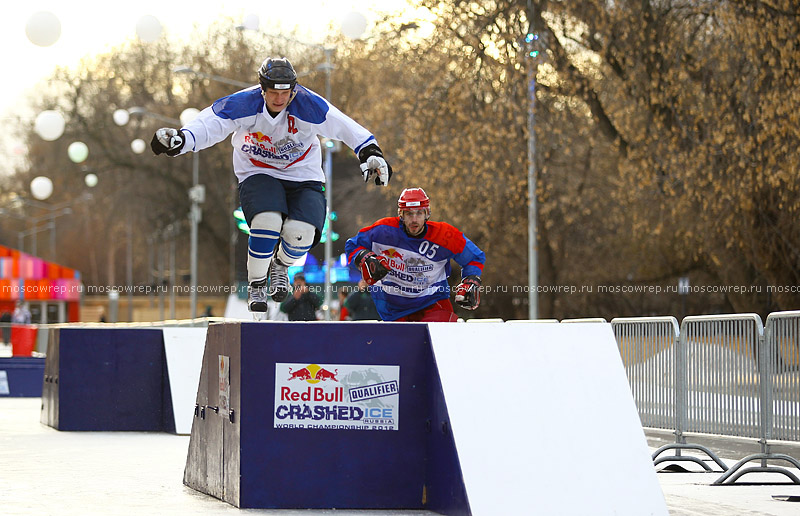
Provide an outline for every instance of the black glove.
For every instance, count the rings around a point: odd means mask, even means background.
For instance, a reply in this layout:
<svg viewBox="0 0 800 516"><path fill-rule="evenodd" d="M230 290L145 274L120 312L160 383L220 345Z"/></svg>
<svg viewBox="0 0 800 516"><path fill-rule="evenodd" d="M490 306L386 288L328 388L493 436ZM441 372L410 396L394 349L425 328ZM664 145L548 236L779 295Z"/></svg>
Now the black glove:
<svg viewBox="0 0 800 516"><path fill-rule="evenodd" d="M387 275L389 271L389 266L386 258L366 249L363 249L356 254L354 261L361 271L363 279L367 282L368 285L372 285Z"/></svg>
<svg viewBox="0 0 800 516"><path fill-rule="evenodd" d="M375 144L371 144L362 148L358 155L361 165L360 165L364 181L367 182L373 173L375 175L375 184L381 186L387 186L392 175L392 167L386 161L380 148Z"/></svg>
<svg viewBox="0 0 800 516"><path fill-rule="evenodd" d="M185 143L185 139L181 131L173 128L160 128L155 133L151 142L151 148L156 155L165 153L169 156L175 156L179 154Z"/></svg>
<svg viewBox="0 0 800 516"><path fill-rule="evenodd" d="M480 305L480 293L481 281L479 276L472 275L463 278L461 282L456 288L455 302L463 308L469 310L475 310Z"/></svg>

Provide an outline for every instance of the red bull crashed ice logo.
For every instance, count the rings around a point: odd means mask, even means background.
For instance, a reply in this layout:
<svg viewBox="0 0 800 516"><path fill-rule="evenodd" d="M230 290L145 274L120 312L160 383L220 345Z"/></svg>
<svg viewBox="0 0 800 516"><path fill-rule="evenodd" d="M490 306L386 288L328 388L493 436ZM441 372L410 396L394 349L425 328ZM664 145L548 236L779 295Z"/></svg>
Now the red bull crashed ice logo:
<svg viewBox="0 0 800 516"><path fill-rule="evenodd" d="M276 363L275 384L274 427L289 429L347 429L370 430L399 430L399 366L371 365L327 365L294 363Z"/></svg>

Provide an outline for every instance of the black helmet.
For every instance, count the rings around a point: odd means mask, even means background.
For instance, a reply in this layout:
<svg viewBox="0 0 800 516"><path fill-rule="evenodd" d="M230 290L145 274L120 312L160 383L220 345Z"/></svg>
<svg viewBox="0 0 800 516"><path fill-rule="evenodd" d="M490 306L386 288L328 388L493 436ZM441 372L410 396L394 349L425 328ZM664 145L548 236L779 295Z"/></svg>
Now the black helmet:
<svg viewBox="0 0 800 516"><path fill-rule="evenodd" d="M293 90L297 81L297 75L291 63L285 58L267 58L262 64L258 72L260 85L263 90L270 88L277 89L286 89Z"/></svg>

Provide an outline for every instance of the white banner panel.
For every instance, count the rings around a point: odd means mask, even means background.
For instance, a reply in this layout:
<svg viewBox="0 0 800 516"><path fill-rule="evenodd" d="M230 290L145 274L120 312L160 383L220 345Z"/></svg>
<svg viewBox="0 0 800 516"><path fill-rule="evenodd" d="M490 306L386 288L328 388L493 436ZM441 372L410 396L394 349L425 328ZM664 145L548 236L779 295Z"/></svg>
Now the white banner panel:
<svg viewBox="0 0 800 516"><path fill-rule="evenodd" d="M454 438L473 515L530 514L570 516L667 516L668 513L610 324L588 323L527 325L499 323L477 324L432 323L428 325Z"/></svg>
<svg viewBox="0 0 800 516"><path fill-rule="evenodd" d="M275 382L274 428L386 430L399 430L399 366L391 365L308 364L298 363L275 363Z"/></svg>

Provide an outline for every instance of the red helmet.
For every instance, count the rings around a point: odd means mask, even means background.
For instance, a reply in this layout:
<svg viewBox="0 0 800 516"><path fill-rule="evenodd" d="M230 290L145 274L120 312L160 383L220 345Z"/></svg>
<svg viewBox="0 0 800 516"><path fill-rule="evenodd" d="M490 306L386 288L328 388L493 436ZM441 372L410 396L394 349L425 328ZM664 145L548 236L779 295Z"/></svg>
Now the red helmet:
<svg viewBox="0 0 800 516"><path fill-rule="evenodd" d="M422 188L405 188L402 192L398 200L398 210L421 209L429 209L430 205L430 199Z"/></svg>

